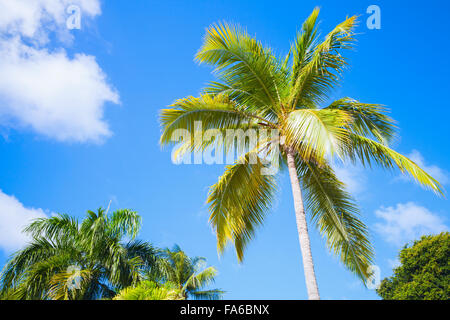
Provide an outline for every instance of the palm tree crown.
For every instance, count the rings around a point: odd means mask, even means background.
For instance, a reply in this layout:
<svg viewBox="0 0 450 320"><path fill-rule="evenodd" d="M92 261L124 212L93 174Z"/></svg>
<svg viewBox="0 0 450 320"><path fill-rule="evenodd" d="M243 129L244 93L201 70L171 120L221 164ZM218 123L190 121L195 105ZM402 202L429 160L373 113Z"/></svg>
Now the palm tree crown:
<svg viewBox="0 0 450 320"><path fill-rule="evenodd" d="M388 147L397 134L394 120L387 115L387 109L377 104L363 103L351 98L343 98L323 107L332 89L338 84L347 61L343 54L354 46L355 16L345 19L320 41L317 28L318 11L317 7L303 24L286 56L279 59L269 48L250 36L241 27L225 23L216 24L208 28L202 46L196 55L196 61L214 66L218 80L210 83L199 97L190 97L178 100L170 107L161 111L162 136L160 141L163 146L173 143L171 139L177 129L188 129L193 135L201 135L211 128L224 132L230 129L276 129L282 138L260 140L255 148L248 148L234 164L226 167L225 172L211 188L207 201L210 205L210 221L216 232L218 249L221 253L229 242L233 243L239 260L243 260L245 247L254 236L257 227L262 223L275 195L276 181L274 176L260 173L268 157L278 157L282 164L288 167L292 185L295 209L309 298L319 298L313 267L305 214L326 239L329 249L340 258L343 264L364 281L369 277L368 268L373 260L373 250L369 240L367 228L361 220L358 208L342 182L337 177L331 164L334 160L359 162L367 166L375 164L387 169L399 168L402 173L408 173L419 183L441 194L441 185L412 161ZM215 138L210 141L191 139L184 142L176 155L179 157L188 152L201 152L210 147L224 148L225 152L230 152L233 141L220 144ZM196 126L196 121L201 121L202 126ZM249 161L256 155L258 161ZM302 192L306 203L304 208Z"/></svg>
<svg viewBox="0 0 450 320"><path fill-rule="evenodd" d="M220 299L224 292L218 289L213 289L205 290L204 288L214 282L217 272L216 268L212 267L206 267L206 259L202 257L198 257L190 258L177 244L171 249L166 249L161 252L158 262L158 269L160 274L159 278L159 282L173 284L185 299L191 298L198 299L213 300ZM150 278L154 278L153 274Z"/></svg>

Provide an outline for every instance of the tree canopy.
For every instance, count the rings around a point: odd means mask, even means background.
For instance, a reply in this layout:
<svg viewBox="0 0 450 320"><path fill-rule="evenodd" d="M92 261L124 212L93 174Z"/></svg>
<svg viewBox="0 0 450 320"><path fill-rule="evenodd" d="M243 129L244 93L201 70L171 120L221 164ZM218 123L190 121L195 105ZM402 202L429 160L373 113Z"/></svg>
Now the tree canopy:
<svg viewBox="0 0 450 320"><path fill-rule="evenodd" d="M444 232L437 235L424 236L410 247L406 246L401 250L399 256L401 265L394 270L394 275L383 280L376 292L385 300L446 300L450 299L450 232Z"/></svg>
<svg viewBox="0 0 450 320"><path fill-rule="evenodd" d="M36 219L23 230L33 239L26 247L14 254L5 266L0 276L0 300L81 300L110 299L114 297L118 300L164 300L185 299L190 295L199 299L205 298L210 299L219 298L222 290L199 290L212 283L217 272L214 266L201 270L199 262L205 260L201 258L190 258L177 246L173 251L156 248L148 242L136 239L141 223L141 217L134 211L126 209L111 212L100 208L96 212L88 211L85 219L80 222L67 214L59 214L49 218Z"/></svg>
<svg viewBox="0 0 450 320"><path fill-rule="evenodd" d="M221 298L224 292L219 289L215 289L205 290L206 287L214 282L217 275L217 271L215 267L206 267L206 259L202 257L188 257L177 244L171 249L166 249L162 251L158 269L160 274L158 278L160 282L173 284L179 291L184 299L189 298L207 300L216 300ZM155 278L151 276L150 278Z"/></svg>

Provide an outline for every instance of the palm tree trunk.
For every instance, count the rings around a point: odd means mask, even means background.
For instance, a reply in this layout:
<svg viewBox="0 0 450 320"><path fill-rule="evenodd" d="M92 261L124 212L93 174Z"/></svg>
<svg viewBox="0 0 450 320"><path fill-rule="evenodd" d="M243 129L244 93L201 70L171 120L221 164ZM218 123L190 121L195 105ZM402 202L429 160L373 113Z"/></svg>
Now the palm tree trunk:
<svg viewBox="0 0 450 320"><path fill-rule="evenodd" d="M297 227L298 231L303 263L306 284L308 295L309 300L320 300L314 268L307 225L303 201L302 197L302 193L299 182L294 157L294 152L290 147L287 151L287 161L291 183L293 195L296 219Z"/></svg>

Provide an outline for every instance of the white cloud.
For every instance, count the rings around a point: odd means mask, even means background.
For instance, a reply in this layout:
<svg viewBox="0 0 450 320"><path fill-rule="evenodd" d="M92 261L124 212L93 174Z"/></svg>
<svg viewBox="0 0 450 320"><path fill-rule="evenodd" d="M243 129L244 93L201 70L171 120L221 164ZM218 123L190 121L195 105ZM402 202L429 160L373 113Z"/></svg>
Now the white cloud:
<svg viewBox="0 0 450 320"><path fill-rule="evenodd" d="M82 12L82 18L93 18L101 13L100 4L98 0L6 0L0 0L0 29L2 33L17 35L19 34L30 39L36 40L40 42L44 42L48 41L47 35L51 31L56 31L68 34L68 30L64 28L65 22L68 15L66 11L69 5L78 5Z"/></svg>
<svg viewBox="0 0 450 320"><path fill-rule="evenodd" d="M426 163L424 158L422 154L418 151L417 150L413 150L408 156L408 157L434 178L440 182L442 184L447 184L449 181L448 173L446 171L435 165L430 165Z"/></svg>
<svg viewBox="0 0 450 320"><path fill-rule="evenodd" d="M339 164L334 166L334 170L338 179L342 181L346 185L346 189L350 194L356 195L362 193L365 189L366 177L361 168L357 166L349 164Z"/></svg>
<svg viewBox="0 0 450 320"><path fill-rule="evenodd" d="M27 243L29 239L27 235L21 232L26 225L33 219L47 217L46 213L41 209L27 208L13 196L10 196L4 193L0 189L0 249L3 249L6 253L10 253L23 247Z"/></svg>
<svg viewBox="0 0 450 320"><path fill-rule="evenodd" d="M47 37L51 32L70 34L64 25L67 15L65 11L69 4L79 4L83 16L93 17L100 14L100 5L98 0L40 0L32 1L22 0L18 1L0 0L0 126L19 128L31 128L34 132L59 141L99 142L112 135L104 118L105 103L119 103L119 95L108 83L105 74L97 63L95 57L81 53L70 58L63 48L51 50L42 45L47 45Z"/></svg>
<svg viewBox="0 0 450 320"><path fill-rule="evenodd" d="M375 224L375 230L387 241L399 245L404 245L406 242L420 238L422 235L439 233L448 229L446 225L443 223L443 219L436 214L423 207L412 202L409 202L404 204L399 203L394 207L382 207L374 213L375 215L384 221Z"/></svg>
<svg viewBox="0 0 450 320"><path fill-rule="evenodd" d="M96 62L94 57L81 54L76 55L73 59L68 58L66 53L62 50L52 53L44 49L39 50L22 44L17 38L6 43L0 41L0 121L7 123L31 128L41 134L62 141L72 140L82 142L91 140L98 141L111 135L107 125L103 120L103 106L105 102L118 102L118 95L107 85L104 74Z"/></svg>

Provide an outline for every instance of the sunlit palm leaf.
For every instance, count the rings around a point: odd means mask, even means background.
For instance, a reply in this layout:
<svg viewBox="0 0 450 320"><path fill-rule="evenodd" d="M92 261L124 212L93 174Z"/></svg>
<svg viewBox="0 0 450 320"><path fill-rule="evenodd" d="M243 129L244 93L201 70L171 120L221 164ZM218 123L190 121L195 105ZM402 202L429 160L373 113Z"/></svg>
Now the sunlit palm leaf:
<svg viewBox="0 0 450 320"><path fill-rule="evenodd" d="M293 84L290 95L289 104L292 109L314 105L324 100L332 87L337 84L343 68L346 64L346 59L340 54L340 50L351 49L354 41L353 32L356 22L356 16L348 18L327 35L324 41L311 48L312 52L308 58L306 64L304 63L300 70L297 71L295 77L292 82ZM310 25L317 20L314 17L316 13L312 14Z"/></svg>
<svg viewBox="0 0 450 320"><path fill-rule="evenodd" d="M248 92L252 98L263 103L258 105L260 108L271 109L275 112L279 106L280 98L280 91L284 90L286 83L286 76L281 70L280 66L270 50L266 48L259 42L248 35L245 30L239 27L224 23L211 26L207 31L203 44L196 56L197 60L202 63L206 63L216 67L215 71L219 78L226 85L233 88L238 88L242 91Z"/></svg>
<svg viewBox="0 0 450 320"><path fill-rule="evenodd" d="M92 270L80 270L75 273L66 271L58 273L52 276L50 280L50 285L48 295L49 298L53 300L76 300L82 298L84 292L89 285L93 277L93 273Z"/></svg>
<svg viewBox="0 0 450 320"><path fill-rule="evenodd" d="M214 281L214 280L217 275L217 270L213 267L209 267L207 268L202 270L197 273L191 275L184 285L183 290L187 290L188 289L193 290L197 290L197 288L201 288L209 285L215 282Z"/></svg>
<svg viewBox="0 0 450 320"><path fill-rule="evenodd" d="M39 218L33 221L32 223L25 227L24 232L30 234L33 238L41 237L58 241L62 241L73 236L77 234L79 226L76 219L65 214L60 214L47 218Z"/></svg>
<svg viewBox="0 0 450 320"><path fill-rule="evenodd" d="M295 80L297 79L299 73L311 59L312 55L314 52L313 48L316 40L317 32L317 20L320 10L319 8L315 8L309 17L304 22L301 29L297 34L296 38L291 51L293 52L292 56L293 60L292 71L292 79Z"/></svg>
<svg viewBox="0 0 450 320"><path fill-rule="evenodd" d="M285 136L285 144L291 146L298 151L303 159L309 160L313 154L319 160L328 155L332 155L341 150L342 145L346 145L348 141L348 127L352 119L348 113L342 110L312 109L301 109L291 112L284 123L283 132Z"/></svg>
<svg viewBox="0 0 450 320"><path fill-rule="evenodd" d="M115 236L121 238L127 236L134 240L138 233L140 229L141 225L141 217L134 211L126 209L121 209L123 210L118 210L112 213L111 217L109 219L109 224L110 232Z"/></svg>
<svg viewBox="0 0 450 320"><path fill-rule="evenodd" d="M365 282L368 276L368 268L373 260L373 250L369 240L367 228L359 218L359 210L351 197L345 190L345 186L335 175L332 169L327 165L323 165L319 166L313 162L308 163L300 160L297 156L297 165L298 175L306 194L305 199L306 199L307 209L311 216L312 221L317 225L318 229L327 240L327 244L336 256L337 255L345 266L356 274Z"/></svg>
<svg viewBox="0 0 450 320"><path fill-rule="evenodd" d="M352 148L349 155L352 159L359 158L364 165L369 165L373 162L385 168L390 169L397 167L403 174L408 174L417 182L423 186L432 190L436 193L443 195L443 190L441 184L411 160L397 152L384 145L383 144L362 136L354 134L351 134Z"/></svg>
<svg viewBox="0 0 450 320"><path fill-rule="evenodd" d="M275 178L271 175L263 175L261 171L264 167L263 162L258 157L255 164L251 164L251 154L246 154L235 164L227 167L225 173L220 177L218 182L211 187L207 202L210 204L210 221L216 232L218 244L218 250L222 253L228 241L233 241L234 243L239 260L243 260L243 252L247 243L253 238L256 227L262 223L275 193Z"/></svg>
<svg viewBox="0 0 450 320"><path fill-rule="evenodd" d="M359 135L368 136L373 136L379 142L385 144L391 142L395 137L396 130L395 121L387 115L388 109L378 104L374 104L362 103L356 100L349 98L343 98L333 102L333 103L325 109L332 109L343 110L350 114L353 120L350 125L351 131Z"/></svg>
<svg viewBox="0 0 450 320"><path fill-rule="evenodd" d="M238 129L244 134L247 129L266 128L273 129L277 126L260 115L250 112L244 108L237 105L224 95L204 95L199 98L190 97L185 99L181 99L176 102L171 109L164 109L161 114L161 121L163 128L163 133L161 137L161 145L174 144L177 139L177 130L187 130L188 138L184 137L180 147L176 151L174 155L176 159L180 159L186 152L200 152L206 149L207 147L224 148L225 154L231 150L229 145L219 139L210 139L206 138L209 130L216 130L220 135L220 137L227 137L229 129L234 133L239 133Z"/></svg>

